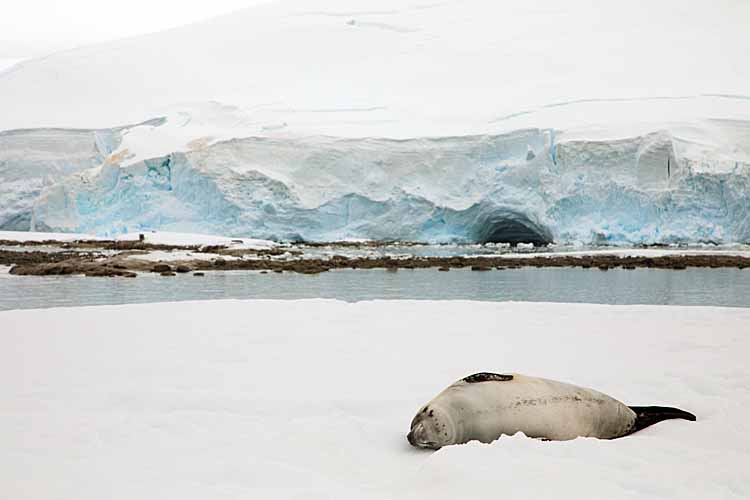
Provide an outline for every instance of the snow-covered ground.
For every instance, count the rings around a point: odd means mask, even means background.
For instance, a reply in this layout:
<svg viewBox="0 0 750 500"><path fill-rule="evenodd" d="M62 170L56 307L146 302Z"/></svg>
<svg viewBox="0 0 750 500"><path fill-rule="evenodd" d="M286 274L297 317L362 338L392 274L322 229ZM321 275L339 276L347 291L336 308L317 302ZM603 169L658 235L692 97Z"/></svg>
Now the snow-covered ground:
<svg viewBox="0 0 750 500"><path fill-rule="evenodd" d="M219 301L0 312L0 489L7 498L145 499L304 498L471 498L744 499L750 497L747 469L750 459L749 387L750 309L608 306L557 304L444 302L358 302L310 301ZM581 439L570 442L541 442L517 436L488 445L472 444L426 453L411 449L404 438L414 411L458 377L480 370L519 372L563 380L601 390L627 403L674 405L696 413L698 422L665 422L629 437L612 441Z"/></svg>
<svg viewBox="0 0 750 500"><path fill-rule="evenodd" d="M710 255L750 257L750 247L746 245L702 245L689 247L647 248L598 248L592 247L583 249L567 246L552 246L548 248L536 248L526 245L520 245L514 249L506 245L401 245L397 244L374 247L349 248L335 245L319 247L284 245L272 241L247 238L232 238L224 236L154 231L144 233L146 243L181 246L225 246L233 250L265 250L284 247L296 249L297 253L284 253L273 257L281 260L306 259L326 259L335 256L358 257L363 258L389 256L397 258L410 258L416 256L457 256L494 258L499 257L511 258L604 256L635 257L653 257ZM58 241L62 243L80 240L101 240L134 241L139 239L139 233L129 233L108 237L102 237L89 234L11 231L0 231L0 240L24 242ZM154 261L209 260L220 257L226 260L236 260L233 256L180 250L168 251L159 250L130 256L131 259Z"/></svg>
<svg viewBox="0 0 750 500"><path fill-rule="evenodd" d="M0 240L23 242L29 241L30 242L55 241L62 242L70 242L78 240L89 240L98 239L94 235L78 233L66 233L44 232L18 231L0 231Z"/></svg>
<svg viewBox="0 0 750 500"><path fill-rule="evenodd" d="M217 245L230 246L236 249L255 249L270 248L278 245L275 242L250 238L232 238L221 236L204 234L184 233L180 233L160 231L151 231L149 232L143 232L145 243L181 246L198 245ZM139 239L139 233L130 233L116 236L113 239L120 241L133 241Z"/></svg>
<svg viewBox="0 0 750 500"><path fill-rule="evenodd" d="M140 233L144 235L144 242L151 244L171 245L178 246L205 245L209 246L214 245L230 246L234 249L263 249L278 246L275 242L250 238L231 238L222 236L188 233L179 233L159 231L149 231L121 234L110 237L104 237L91 234L36 232L14 231L0 231L0 240L15 241L33 241L37 242L50 240L64 242L70 242L78 240L100 240L133 241L139 240Z"/></svg>
<svg viewBox="0 0 750 500"><path fill-rule="evenodd" d="M239 258L233 256L199 252L192 252L181 250L173 251L153 251L142 254L136 254L128 256L129 259L158 262L175 262L191 260L197 260L210 261L219 258L226 260L236 260Z"/></svg>
<svg viewBox="0 0 750 500"><path fill-rule="evenodd" d="M742 245L732 247L682 248L613 248L591 249L579 251L561 251L539 252L490 254L477 254L477 256L486 257L529 258L542 256L547 257L553 257L568 256L572 257L595 256L642 257L656 258L654 257L675 256L718 255L750 257L750 247Z"/></svg>

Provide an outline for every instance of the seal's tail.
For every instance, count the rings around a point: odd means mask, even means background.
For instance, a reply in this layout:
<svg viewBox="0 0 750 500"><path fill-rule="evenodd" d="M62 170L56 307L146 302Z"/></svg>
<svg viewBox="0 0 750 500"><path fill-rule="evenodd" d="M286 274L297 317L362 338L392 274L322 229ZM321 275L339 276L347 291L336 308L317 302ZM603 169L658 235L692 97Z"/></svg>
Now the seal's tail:
<svg viewBox="0 0 750 500"><path fill-rule="evenodd" d="M683 419L691 421L696 421L696 416L691 413L676 408L656 406L629 406L636 414L636 419L632 428L629 434L636 432L664 420L673 419Z"/></svg>

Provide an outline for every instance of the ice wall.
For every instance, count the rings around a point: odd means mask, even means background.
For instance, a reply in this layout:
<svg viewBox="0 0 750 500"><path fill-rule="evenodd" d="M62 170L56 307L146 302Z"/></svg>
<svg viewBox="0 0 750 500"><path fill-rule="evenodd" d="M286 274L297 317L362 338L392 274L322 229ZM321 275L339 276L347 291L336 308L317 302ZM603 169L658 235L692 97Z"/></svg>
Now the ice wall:
<svg viewBox="0 0 750 500"><path fill-rule="evenodd" d="M287 240L337 240L348 238L415 240L434 242L467 241L547 242L620 244L690 242L750 242L750 140L744 140L747 123L718 123L722 137L735 137L732 148L664 130L625 139L592 140L543 129L522 130L507 134L420 139L254 138L228 140L194 151L180 152L123 166L110 157L93 169L80 170L100 160L100 146L92 146L71 171L48 180L42 194L29 188L25 197L3 194L2 211L8 218L30 213L29 228L107 234L153 229L198 232ZM13 169L4 169L5 174L27 168L20 158Z"/></svg>
<svg viewBox="0 0 750 500"><path fill-rule="evenodd" d="M53 186L69 175L100 165L119 143L119 132L113 129L93 130L35 129L0 132L0 230L26 230L30 228L32 208L44 188Z"/></svg>

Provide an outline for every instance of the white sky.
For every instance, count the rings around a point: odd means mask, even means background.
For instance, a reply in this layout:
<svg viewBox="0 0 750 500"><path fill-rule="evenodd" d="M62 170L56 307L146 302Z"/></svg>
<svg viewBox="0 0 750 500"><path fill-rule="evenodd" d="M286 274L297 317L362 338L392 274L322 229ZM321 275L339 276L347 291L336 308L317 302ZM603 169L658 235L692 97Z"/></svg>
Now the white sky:
<svg viewBox="0 0 750 500"><path fill-rule="evenodd" d="M270 0L6 0L0 7L0 59L9 59L31 57L84 44L103 41L162 30L197 21Z"/></svg>

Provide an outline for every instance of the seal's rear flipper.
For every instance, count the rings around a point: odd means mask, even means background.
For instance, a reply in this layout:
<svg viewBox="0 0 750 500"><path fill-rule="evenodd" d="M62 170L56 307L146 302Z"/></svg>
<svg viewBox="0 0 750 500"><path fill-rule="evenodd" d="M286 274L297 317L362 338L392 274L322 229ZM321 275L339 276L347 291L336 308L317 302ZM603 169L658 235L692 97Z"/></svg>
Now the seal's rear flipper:
<svg viewBox="0 0 750 500"><path fill-rule="evenodd" d="M696 416L691 413L675 408L670 407L650 406L640 407L642 406L630 406L629 408L636 413L636 419L629 434L636 432L664 420L673 419L683 419L691 421L696 421Z"/></svg>

